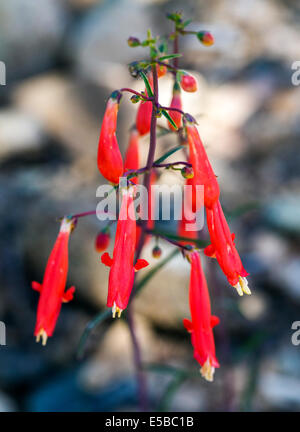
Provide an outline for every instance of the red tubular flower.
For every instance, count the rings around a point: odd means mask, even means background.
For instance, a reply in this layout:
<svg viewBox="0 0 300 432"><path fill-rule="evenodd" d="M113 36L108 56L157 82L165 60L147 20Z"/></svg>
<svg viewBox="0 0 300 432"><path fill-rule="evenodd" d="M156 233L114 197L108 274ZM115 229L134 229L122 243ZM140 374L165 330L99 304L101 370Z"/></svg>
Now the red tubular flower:
<svg viewBox="0 0 300 432"><path fill-rule="evenodd" d="M180 87L177 81L176 81L173 88L173 95L170 107L172 108L176 108L180 110L182 110L182 106L181 95ZM170 110L169 113L171 117L179 129L181 127L182 123L182 117L180 112ZM169 121L168 123L169 129L173 131L177 131L176 130Z"/></svg>
<svg viewBox="0 0 300 432"><path fill-rule="evenodd" d="M211 241L211 245L205 248L204 253L208 256L216 258L222 270L226 276L230 284L236 288L240 297L244 293L249 295L251 294L246 277L248 274L244 268L234 243L234 234L231 233L229 228L220 203L218 200L211 209L207 209L207 223Z"/></svg>
<svg viewBox="0 0 300 432"><path fill-rule="evenodd" d="M120 318L121 313L127 306L133 285L134 279L134 272L148 265L146 260L139 259L134 266L134 258L136 242L136 221L134 215L130 215L130 211L133 207L133 198L134 188L130 188L122 191L123 195L119 218L117 226L113 255L112 259L107 252L102 255L101 259L102 263L110 267L108 292L107 303L107 307L112 307L113 318L117 314Z"/></svg>
<svg viewBox="0 0 300 432"><path fill-rule="evenodd" d="M101 128L101 129L98 147L98 154L97 158L98 168L101 174L109 181L114 184L119 184L119 177L121 177L124 171L123 168L123 162L116 137L117 117L119 107L119 103L121 98L121 92L116 91L111 94L107 104Z"/></svg>
<svg viewBox="0 0 300 432"><path fill-rule="evenodd" d="M146 102L140 102L137 113L136 122L136 127L140 135L142 136L148 133L149 133L151 124L152 108L152 103L153 102L150 101ZM152 74L151 72L148 76L148 80L151 87L153 90L153 79ZM145 91L146 96L148 96L148 94L146 90Z"/></svg>
<svg viewBox="0 0 300 432"><path fill-rule="evenodd" d="M75 289L74 285L65 292L68 268L68 243L70 234L74 226L74 219L70 219L65 217L62 221L59 233L48 260L42 284L36 282L32 282L32 288L40 293L37 311L37 319L34 334L38 343L41 338L44 346L48 337L52 336L61 308L62 302L68 302L73 299Z"/></svg>
<svg viewBox="0 0 300 432"><path fill-rule="evenodd" d="M194 350L194 357L200 364L202 366L200 370L202 376L208 381L213 381L214 370L220 366L215 353L215 346L213 332L212 328L219 323L219 318L211 315L210 299L206 281L202 268L199 254L194 250L189 256L191 267L189 293L189 299L191 316L191 320L185 319L183 321L184 326L191 334L191 339Z"/></svg>
<svg viewBox="0 0 300 432"><path fill-rule="evenodd" d="M109 245L110 241L110 237L109 233L101 231L97 236L95 242L95 248L97 252L101 252L107 249Z"/></svg>
<svg viewBox="0 0 300 432"><path fill-rule="evenodd" d="M187 92L196 92L197 90L197 82L195 78L193 76L189 75L182 75L180 84L182 89Z"/></svg>
<svg viewBox="0 0 300 432"><path fill-rule="evenodd" d="M139 135L136 129L134 129L130 132L130 136L129 143L125 159L124 166L124 171L126 172L129 170L137 170L139 167L139 149L138 147ZM136 184L138 183L138 177L134 177L130 179L130 180Z"/></svg>
<svg viewBox="0 0 300 432"><path fill-rule="evenodd" d="M193 179L191 179L194 186L193 207L197 206L196 205L196 185L204 185L204 203L207 208L211 208L218 199L220 194L219 187L216 177L212 168L201 140L197 129L195 125L188 124L186 130L187 128L187 134L190 153L190 161L192 165L194 173Z"/></svg>

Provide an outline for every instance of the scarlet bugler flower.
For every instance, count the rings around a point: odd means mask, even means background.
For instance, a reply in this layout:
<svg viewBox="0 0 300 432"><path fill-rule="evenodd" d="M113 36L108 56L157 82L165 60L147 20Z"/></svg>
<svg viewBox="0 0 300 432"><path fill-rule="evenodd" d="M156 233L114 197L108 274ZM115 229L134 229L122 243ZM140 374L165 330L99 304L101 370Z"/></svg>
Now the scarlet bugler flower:
<svg viewBox="0 0 300 432"><path fill-rule="evenodd" d="M211 208L218 199L220 194L218 182L210 163L196 126L192 124L188 124L186 126L190 155L190 163L192 164L194 175L191 182L194 187L194 191L196 192L195 185L204 185L204 203L207 208ZM193 201L194 208L196 204L196 198L194 192Z"/></svg>
<svg viewBox="0 0 300 432"><path fill-rule="evenodd" d="M184 326L191 334L191 339L194 350L194 358L200 363L201 367L200 371L202 376L208 381L213 381L214 370L220 366L215 353L215 345L213 331L213 327L219 323L219 318L215 316L211 315L211 309L209 293L206 281L201 264L199 253L193 250L188 256L191 266L189 293L189 302L190 306L191 320L185 319L183 321Z"/></svg>
<svg viewBox="0 0 300 432"><path fill-rule="evenodd" d="M32 282L32 288L40 293L37 311L37 316L34 334L38 343L41 338L43 345L46 345L47 338L52 336L61 308L62 302L68 302L73 299L75 289L74 285L65 292L68 268L68 243L70 234L74 226L74 219L66 217L64 217L61 223L60 230L57 238L48 260L42 284L36 282Z"/></svg>
<svg viewBox="0 0 300 432"><path fill-rule="evenodd" d="M136 129L132 129L130 133L129 143L125 158L124 167L124 171L126 172L129 170L137 170L139 167L139 150L138 146L139 140L139 135ZM133 183L137 184L138 182L138 177L133 177L130 179Z"/></svg>
<svg viewBox="0 0 300 432"><path fill-rule="evenodd" d="M133 201L134 187L122 190L123 197L117 227L113 255L112 259L107 252L102 255L101 259L102 263L110 267L107 302L107 306L112 308L113 318L117 314L119 318L122 312L127 306L133 285L134 279L134 272L148 266L148 261L139 258L134 266L134 257L136 245L136 219L130 212L133 207Z"/></svg>
<svg viewBox="0 0 300 432"><path fill-rule="evenodd" d="M197 90L197 82L195 78L193 76L186 74L187 75L182 75L180 83L182 89L187 92L196 92Z"/></svg>
<svg viewBox="0 0 300 432"><path fill-rule="evenodd" d="M123 168L123 162L116 136L117 117L120 101L122 94L118 91L113 92L108 100L103 120L99 139L97 161L99 171L107 180L116 185L119 183L119 177L121 177L124 171Z"/></svg>
<svg viewBox="0 0 300 432"><path fill-rule="evenodd" d="M136 119L136 127L140 135L142 136L146 134L150 131L151 122L152 110L152 103L151 101L147 101L145 102L141 101L138 108ZM151 72L148 76L148 80L151 87L153 90L153 79L152 74ZM147 97L148 95L147 90L145 90L145 93Z"/></svg>
<svg viewBox="0 0 300 432"><path fill-rule="evenodd" d="M231 233L219 201L217 201L212 208L206 210L207 218L207 223L211 241L211 245L205 248L204 253L208 256L216 258L229 283L235 288L241 297L244 293L249 295L251 294L246 277L249 275L244 268L235 246L234 239L235 235Z"/></svg>
<svg viewBox="0 0 300 432"><path fill-rule="evenodd" d="M172 100L170 106L172 108L176 108L180 110L182 110L182 106L181 95L180 87L177 81L176 80L173 89L173 93ZM180 112L170 110L169 113L171 117L179 130L182 124L182 116ZM169 122L168 123L169 129L173 131L177 131L176 130L173 125Z"/></svg>

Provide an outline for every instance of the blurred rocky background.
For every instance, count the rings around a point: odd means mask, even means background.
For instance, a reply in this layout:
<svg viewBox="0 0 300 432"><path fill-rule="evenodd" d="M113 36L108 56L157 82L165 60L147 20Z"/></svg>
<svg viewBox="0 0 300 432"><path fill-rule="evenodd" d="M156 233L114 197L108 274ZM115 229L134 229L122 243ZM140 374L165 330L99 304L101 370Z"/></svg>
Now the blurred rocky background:
<svg viewBox="0 0 300 432"><path fill-rule="evenodd" d="M45 348L35 343L33 333L38 296L30 287L32 280L41 281L46 261L58 231L57 218L65 214L94 209L97 203L96 188L104 182L96 167L97 142L106 100L112 89L128 86L141 90L143 85L129 76L126 64L143 56L143 50L128 48L126 41L128 36L144 37L148 27L156 34L171 32L171 23L165 20L164 15L177 9L195 20L190 28L210 30L215 35L215 45L209 49L201 46L195 37L186 37L180 44L185 53L180 65L198 78L198 94L184 94L184 108L198 119L201 134L221 185L223 204L246 268L251 273L249 283L254 295L239 299L220 272L215 262L205 262L214 313L220 316L221 324L215 328L217 355L221 364L213 384L202 381L194 358L189 336L183 328L182 318L188 317L188 290L189 266L178 256L156 275L134 303L135 323L145 365L151 409L187 411L275 411L300 409L300 347L291 343L292 323L300 319L300 151L300 88L291 84L292 62L299 60L300 6L298 1L262 0L168 0L9 0L0 2L0 60L6 63L7 85L0 87L0 318L6 325L7 346L0 346L0 411L118 411L138 409L131 341L126 321L107 319L91 333L82 356L77 355L80 338L87 324L105 305L108 271L100 263L94 244L95 237L103 225L94 217L82 219L71 238L69 282L77 287L75 300L62 307L55 334ZM136 110L125 96L120 109L118 136L123 154ZM163 104L170 101L171 78L160 79L160 97ZM152 266L157 263L151 256L152 242L144 251ZM158 148L158 156L172 141L169 135ZM166 173L161 179L173 183L181 180ZM170 245L161 242L164 257L173 249ZM145 155L148 137L140 143Z"/></svg>

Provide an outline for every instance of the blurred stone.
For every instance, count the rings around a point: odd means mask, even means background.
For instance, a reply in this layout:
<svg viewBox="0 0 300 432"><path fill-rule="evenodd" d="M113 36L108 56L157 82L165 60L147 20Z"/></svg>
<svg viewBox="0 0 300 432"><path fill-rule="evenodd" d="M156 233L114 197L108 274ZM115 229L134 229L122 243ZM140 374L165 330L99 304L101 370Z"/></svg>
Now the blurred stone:
<svg viewBox="0 0 300 432"><path fill-rule="evenodd" d="M265 219L269 224L277 229L282 232L295 233L300 233L300 202L299 198L296 194L292 195L287 193L280 196L278 195L268 202L266 202L263 210L263 214Z"/></svg>
<svg viewBox="0 0 300 432"><path fill-rule="evenodd" d="M146 30L150 27L155 34L155 24L151 18L151 10L142 2L134 0L125 0L113 1L109 0L101 3L86 14L80 25L75 27L69 39L68 50L80 72L91 79L101 83L105 76L110 77L110 82L114 84L114 88L121 87L112 76L120 76L126 69L123 65L129 63L145 53L145 48L130 48L127 44L127 40L130 35L142 39L146 39ZM117 70L121 71L116 75L113 72Z"/></svg>
<svg viewBox="0 0 300 432"><path fill-rule="evenodd" d="M37 152L43 148L43 135L42 130L38 122L29 115L21 111L10 109L0 110L0 128L1 132L0 137L0 162L10 157L23 155Z"/></svg>
<svg viewBox="0 0 300 432"><path fill-rule="evenodd" d="M61 39L68 20L65 11L62 6L62 2L58 0L44 0L42 3L35 0L11 0L8 2L1 2L0 7L1 22L0 33L0 59L5 62L7 69L7 78L9 83L16 78L43 70L54 63L57 50L61 43Z"/></svg>
<svg viewBox="0 0 300 432"><path fill-rule="evenodd" d="M239 308L242 313L248 320L252 321L256 321L262 318L266 312L267 308L267 304L266 297L256 291L255 290L254 295L248 296L243 296L239 301Z"/></svg>
<svg viewBox="0 0 300 432"><path fill-rule="evenodd" d="M290 411L297 410L298 412L300 405L300 379L297 379L294 377L282 374L271 372L266 371L261 377L259 381L259 391L262 397L266 403L272 406L277 408L286 409Z"/></svg>

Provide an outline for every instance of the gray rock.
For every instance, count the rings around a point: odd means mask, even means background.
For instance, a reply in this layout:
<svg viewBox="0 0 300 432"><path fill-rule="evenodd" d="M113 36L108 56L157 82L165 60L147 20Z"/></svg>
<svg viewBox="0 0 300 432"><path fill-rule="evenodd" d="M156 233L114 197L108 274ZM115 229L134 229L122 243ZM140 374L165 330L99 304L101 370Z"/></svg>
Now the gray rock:
<svg viewBox="0 0 300 432"><path fill-rule="evenodd" d="M7 81L9 82L13 79L38 70L41 70L53 63L54 57L59 46L66 24L66 14L60 1L56 0L45 0L41 3L34 0L12 0L8 2L1 2L0 7L1 24L0 29L0 59L6 63L7 69Z"/></svg>

